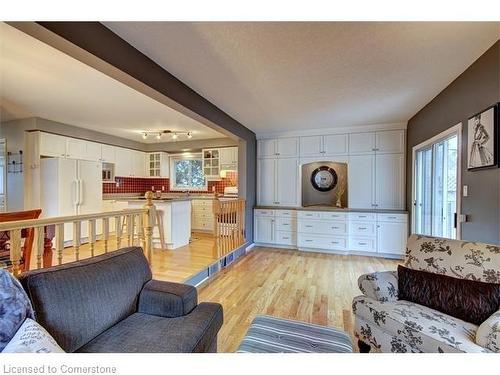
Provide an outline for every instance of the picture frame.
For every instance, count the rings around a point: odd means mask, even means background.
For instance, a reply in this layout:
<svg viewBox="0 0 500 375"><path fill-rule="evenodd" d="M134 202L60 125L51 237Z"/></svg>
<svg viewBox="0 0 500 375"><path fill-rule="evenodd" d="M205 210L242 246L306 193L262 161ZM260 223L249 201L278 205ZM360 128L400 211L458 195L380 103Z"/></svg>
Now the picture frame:
<svg viewBox="0 0 500 375"><path fill-rule="evenodd" d="M498 103L490 106L468 118L467 157L467 169L470 171L493 168L497 168L499 163L498 150Z"/></svg>

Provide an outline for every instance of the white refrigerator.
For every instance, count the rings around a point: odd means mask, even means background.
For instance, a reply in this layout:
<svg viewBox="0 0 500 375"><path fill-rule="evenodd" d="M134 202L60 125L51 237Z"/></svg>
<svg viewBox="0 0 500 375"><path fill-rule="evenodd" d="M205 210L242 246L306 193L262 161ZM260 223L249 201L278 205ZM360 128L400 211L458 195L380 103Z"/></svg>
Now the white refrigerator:
<svg viewBox="0 0 500 375"><path fill-rule="evenodd" d="M41 189L42 217L65 216L98 213L102 211L102 175L101 171L102 167L99 162L69 159L55 158L45 158L41 160ZM65 224L64 229L64 236L65 242L73 240L73 224ZM88 239L88 221L81 222L81 237L83 243ZM99 221L97 231L99 235L101 225Z"/></svg>

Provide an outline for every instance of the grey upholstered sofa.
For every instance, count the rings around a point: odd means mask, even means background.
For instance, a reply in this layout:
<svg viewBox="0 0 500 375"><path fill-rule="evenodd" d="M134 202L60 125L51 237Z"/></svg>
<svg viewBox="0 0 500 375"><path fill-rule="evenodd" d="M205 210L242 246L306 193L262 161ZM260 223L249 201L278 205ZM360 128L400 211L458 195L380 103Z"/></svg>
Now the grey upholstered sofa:
<svg viewBox="0 0 500 375"><path fill-rule="evenodd" d="M27 272L21 276L20 280L32 302L37 320L55 339L66 352L217 352L217 334L222 325L223 317L222 306L214 303L197 303L197 289L191 286L153 280L150 268L141 248L137 247L130 247L89 259L51 268Z"/></svg>

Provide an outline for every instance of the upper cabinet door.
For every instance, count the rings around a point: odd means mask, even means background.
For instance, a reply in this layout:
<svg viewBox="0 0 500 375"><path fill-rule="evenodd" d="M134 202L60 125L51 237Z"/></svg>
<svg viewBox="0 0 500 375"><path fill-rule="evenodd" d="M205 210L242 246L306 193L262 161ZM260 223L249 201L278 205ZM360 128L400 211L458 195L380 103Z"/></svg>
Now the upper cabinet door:
<svg viewBox="0 0 500 375"><path fill-rule="evenodd" d="M376 151L380 153L401 153L405 152L405 130L394 130L392 131L384 131L376 133Z"/></svg>
<svg viewBox="0 0 500 375"><path fill-rule="evenodd" d="M404 209L404 198L405 193L404 188L405 171L404 154L400 153L396 154L376 154L376 185L375 189L376 195L375 203L377 209Z"/></svg>
<svg viewBox="0 0 500 375"><path fill-rule="evenodd" d="M74 159L85 160L87 156L87 142L83 140L72 138L66 138L66 142L67 146L66 145L67 153L67 157L70 158Z"/></svg>
<svg viewBox="0 0 500 375"><path fill-rule="evenodd" d="M323 137L323 148L324 154L331 155L348 155L348 138L347 134L339 134L337 135L328 135Z"/></svg>
<svg viewBox="0 0 500 375"><path fill-rule="evenodd" d="M133 176L142 177L146 176L146 155L144 152L132 150L132 159L133 163L132 168L132 174Z"/></svg>
<svg viewBox="0 0 500 375"><path fill-rule="evenodd" d="M95 142L85 141L86 147L85 160L96 161L101 161L101 153L102 151L101 144Z"/></svg>
<svg viewBox="0 0 500 375"><path fill-rule="evenodd" d="M220 151L220 165L236 165L238 161L238 148L236 147L230 147L226 148L221 148Z"/></svg>
<svg viewBox="0 0 500 375"><path fill-rule="evenodd" d="M272 205L276 204L276 165L277 159L258 159L258 182L257 199L259 205Z"/></svg>
<svg viewBox="0 0 500 375"><path fill-rule="evenodd" d="M349 208L367 209L371 209L375 208L374 198L375 176L375 155L355 155L353 156L349 156L348 173L348 194Z"/></svg>
<svg viewBox="0 0 500 375"><path fill-rule="evenodd" d="M132 176L132 151L126 148L116 147L115 150L116 154L115 167L115 175L123 177Z"/></svg>
<svg viewBox="0 0 500 375"><path fill-rule="evenodd" d="M257 156L260 157L275 157L277 152L276 149L276 140L274 139L261 139L263 140L258 140L257 145Z"/></svg>
<svg viewBox="0 0 500 375"><path fill-rule="evenodd" d="M375 133L371 132L369 133L357 133L349 134L349 154L364 154L373 153L375 150Z"/></svg>
<svg viewBox="0 0 500 375"><path fill-rule="evenodd" d="M111 163L115 163L115 158L116 160L115 153L115 147L113 146L102 144L101 147L101 160L104 162Z"/></svg>
<svg viewBox="0 0 500 375"><path fill-rule="evenodd" d="M298 158L285 158L276 160L277 165L276 176L276 200L275 204L283 206L298 206L298 186L299 182L298 173Z"/></svg>
<svg viewBox="0 0 500 375"><path fill-rule="evenodd" d="M61 157L66 157L66 137L61 136L48 133L39 132L39 147L40 155L44 156Z"/></svg>
<svg viewBox="0 0 500 375"><path fill-rule="evenodd" d="M298 157L298 152L299 146L297 137L293 137L295 138L281 138L276 140L276 156L281 157L279 158L286 157Z"/></svg>
<svg viewBox="0 0 500 375"><path fill-rule="evenodd" d="M300 157L319 157L324 154L323 149L322 140L323 136L307 136L303 137L300 137Z"/></svg>

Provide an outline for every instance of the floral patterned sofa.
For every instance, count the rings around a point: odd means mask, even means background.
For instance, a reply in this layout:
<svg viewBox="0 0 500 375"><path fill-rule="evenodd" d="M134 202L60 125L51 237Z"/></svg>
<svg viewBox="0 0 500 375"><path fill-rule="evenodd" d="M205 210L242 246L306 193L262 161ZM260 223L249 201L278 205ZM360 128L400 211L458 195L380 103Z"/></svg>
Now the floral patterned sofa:
<svg viewBox="0 0 500 375"><path fill-rule="evenodd" d="M362 275L357 282L363 295L354 298L352 307L355 317L355 335L361 352L375 351L384 352L500 352L500 310L479 326L472 324L418 304L398 299L398 274L393 270ZM500 284L500 246L431 237L412 235L408 240L404 266L411 269L449 276L460 279L473 280L496 284Z"/></svg>

